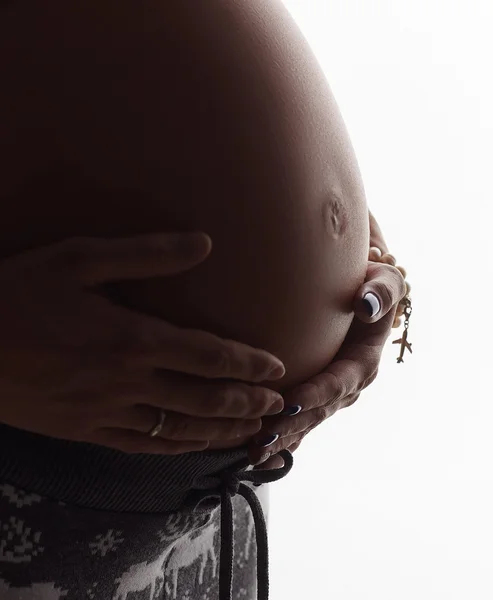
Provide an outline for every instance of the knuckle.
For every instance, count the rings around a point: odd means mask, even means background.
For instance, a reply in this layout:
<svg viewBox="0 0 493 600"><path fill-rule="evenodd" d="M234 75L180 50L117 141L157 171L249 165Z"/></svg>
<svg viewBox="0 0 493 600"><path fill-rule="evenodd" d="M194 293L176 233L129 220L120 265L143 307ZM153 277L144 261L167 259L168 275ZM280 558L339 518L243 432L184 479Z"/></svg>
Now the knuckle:
<svg viewBox="0 0 493 600"><path fill-rule="evenodd" d="M201 407L201 416L208 418L211 418L223 416L228 413L228 408L230 405L230 401L227 389L222 387L218 387L216 388L212 387L207 394L207 400Z"/></svg>
<svg viewBox="0 0 493 600"><path fill-rule="evenodd" d="M364 378L361 388L362 389L364 389L370 385L374 382L378 375L379 369L378 365L368 376Z"/></svg>
<svg viewBox="0 0 493 600"><path fill-rule="evenodd" d="M331 375L330 391L330 399L332 403L337 403L344 399L348 394L346 386L342 379L333 374L329 374Z"/></svg>
<svg viewBox="0 0 493 600"><path fill-rule="evenodd" d="M216 417L234 416L239 417L243 417L250 412L250 404L249 397L245 390L246 386L242 386L239 384L233 387L229 386L222 386L215 390L212 401L208 403L209 416Z"/></svg>
<svg viewBox="0 0 493 600"><path fill-rule="evenodd" d="M261 417L269 416L278 417L282 411L287 405L282 395L276 392L267 389L261 391L261 398L258 406L258 410L255 410L255 404L251 404L249 408L250 418L258 416ZM274 410L277 412L272 412Z"/></svg>
<svg viewBox="0 0 493 600"><path fill-rule="evenodd" d="M403 277L401 273L394 268L394 271L397 277L394 278L389 286L382 285L382 298L384 302L388 302L389 308L393 307L401 302L401 301L406 295L408 291L407 288L407 284Z"/></svg>
<svg viewBox="0 0 493 600"><path fill-rule="evenodd" d="M244 408L245 412L245 416L256 417L260 417L265 416L266 411L272 403L271 391L261 387L251 387L245 398L245 404Z"/></svg>
<svg viewBox="0 0 493 600"><path fill-rule="evenodd" d="M382 288L382 294L387 294L383 298L385 301L388 297L389 306L393 306L394 304L399 302L407 293L406 284L405 278L401 271L395 266L389 265L388 267L392 272L394 276L391 287L390 288L383 284L384 283L380 284Z"/></svg>
<svg viewBox="0 0 493 600"><path fill-rule="evenodd" d="M315 409L315 420L316 424L320 423L326 420L330 415L330 410L329 406L320 406Z"/></svg>
<svg viewBox="0 0 493 600"><path fill-rule="evenodd" d="M399 283L400 289L404 290L405 292L405 278L407 274L403 273L404 268L393 265L392 271L396 277Z"/></svg>
<svg viewBox="0 0 493 600"><path fill-rule="evenodd" d="M396 259L393 255L389 253L385 253L381 258L382 262L394 266L396 265Z"/></svg>
<svg viewBox="0 0 493 600"><path fill-rule="evenodd" d="M301 426L291 422L286 423L282 423L282 425L274 427L275 431L280 434L280 438L287 437L297 434L297 429L301 429Z"/></svg>
<svg viewBox="0 0 493 600"><path fill-rule="evenodd" d="M221 343L216 346L205 351L202 357L203 363L211 377L219 377L228 375L231 371L232 363L231 349L225 344Z"/></svg>
<svg viewBox="0 0 493 600"><path fill-rule="evenodd" d="M356 393L354 396L350 397L346 403L345 408L349 408L350 407L359 399L360 395L360 393Z"/></svg>
<svg viewBox="0 0 493 600"><path fill-rule="evenodd" d="M173 440L186 440L190 435L190 431L191 425L190 420L185 417L177 418L173 423L168 425L165 432L161 437L164 437Z"/></svg>
<svg viewBox="0 0 493 600"><path fill-rule="evenodd" d="M309 410L315 407L320 404L320 393L317 384L307 382L300 385L299 388L298 393L293 400L291 404L301 404L305 411Z"/></svg>
<svg viewBox="0 0 493 600"><path fill-rule="evenodd" d="M293 453L294 452L298 449L301 444L302 439L290 445L288 449L289 449L289 451Z"/></svg>

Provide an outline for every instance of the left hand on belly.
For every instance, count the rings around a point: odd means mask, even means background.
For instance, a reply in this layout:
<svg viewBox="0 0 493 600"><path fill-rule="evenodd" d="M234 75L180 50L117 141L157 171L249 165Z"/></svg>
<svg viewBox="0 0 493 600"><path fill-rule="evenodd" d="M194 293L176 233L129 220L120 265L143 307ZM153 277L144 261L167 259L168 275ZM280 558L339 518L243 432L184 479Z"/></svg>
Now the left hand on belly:
<svg viewBox="0 0 493 600"><path fill-rule="evenodd" d="M294 416L275 416L262 418L262 429L255 436L248 448L248 452L251 464L259 465L254 469L273 469L283 467L284 461L277 453L284 449L294 452L298 448L306 434L340 409L351 406L358 398L363 389L370 385L376 378L383 348L390 333L399 301L404 297L406 290L404 280L400 272L391 265L369 261L366 279L355 296L354 304L355 318L342 345L334 359L323 372L283 395L286 407L297 405L302 406L302 411ZM366 313L362 299L369 292L373 292L380 299L381 311L371 318ZM265 448L258 446L253 442L262 440L274 433L280 434L276 442Z"/></svg>

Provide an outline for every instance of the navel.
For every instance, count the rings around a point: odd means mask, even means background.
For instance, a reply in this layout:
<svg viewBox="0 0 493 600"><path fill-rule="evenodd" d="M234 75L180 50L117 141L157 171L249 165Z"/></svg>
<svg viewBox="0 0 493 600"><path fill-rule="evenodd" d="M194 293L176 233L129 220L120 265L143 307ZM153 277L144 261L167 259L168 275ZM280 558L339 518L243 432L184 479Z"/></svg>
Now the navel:
<svg viewBox="0 0 493 600"><path fill-rule="evenodd" d="M348 221L347 214L341 191L333 189L329 192L327 197L322 204L323 220L327 231L332 238L337 239L346 231Z"/></svg>

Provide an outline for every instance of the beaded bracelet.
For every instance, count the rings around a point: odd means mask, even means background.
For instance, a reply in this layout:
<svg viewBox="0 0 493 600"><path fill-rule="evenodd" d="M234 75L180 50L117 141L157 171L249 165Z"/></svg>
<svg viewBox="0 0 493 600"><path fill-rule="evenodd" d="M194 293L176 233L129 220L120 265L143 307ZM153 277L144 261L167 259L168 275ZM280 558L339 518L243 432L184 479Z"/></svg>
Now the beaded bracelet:
<svg viewBox="0 0 493 600"><path fill-rule="evenodd" d="M411 288L409 283L405 280L406 290L406 295L399 301L392 328L398 328L402 323L402 317L404 317L404 331L402 337L392 342L392 344L401 344L399 357L397 359L397 363L403 362L403 356L406 349L412 354L412 344L407 341L408 330L409 326L409 321L412 311L411 299L409 295ZM388 253L383 254L379 248L375 247L371 247L369 253L369 260L375 262L389 264L397 268L405 279L407 274L404 268L400 266L396 266L396 260L394 256Z"/></svg>

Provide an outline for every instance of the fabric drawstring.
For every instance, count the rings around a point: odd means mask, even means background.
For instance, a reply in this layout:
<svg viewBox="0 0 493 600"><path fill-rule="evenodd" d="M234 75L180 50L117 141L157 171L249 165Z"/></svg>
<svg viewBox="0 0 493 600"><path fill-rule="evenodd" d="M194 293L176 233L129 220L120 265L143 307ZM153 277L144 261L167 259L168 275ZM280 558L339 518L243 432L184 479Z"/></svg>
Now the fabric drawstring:
<svg viewBox="0 0 493 600"><path fill-rule="evenodd" d="M203 477L194 483L194 488L208 491L207 497L213 495L220 495L221 501L221 532L219 600L232 600L233 554L233 511L232 498L237 494L242 495L248 503L252 512L255 528L257 551L257 600L268 600L269 592L268 553L268 544L267 529L262 507L254 491L241 481L249 481L258 486L264 483L272 482L283 478L289 473L293 465L293 456L288 450L283 450L278 453L284 460L284 465L281 469L267 470L244 470L249 463L223 470L216 475Z"/></svg>

